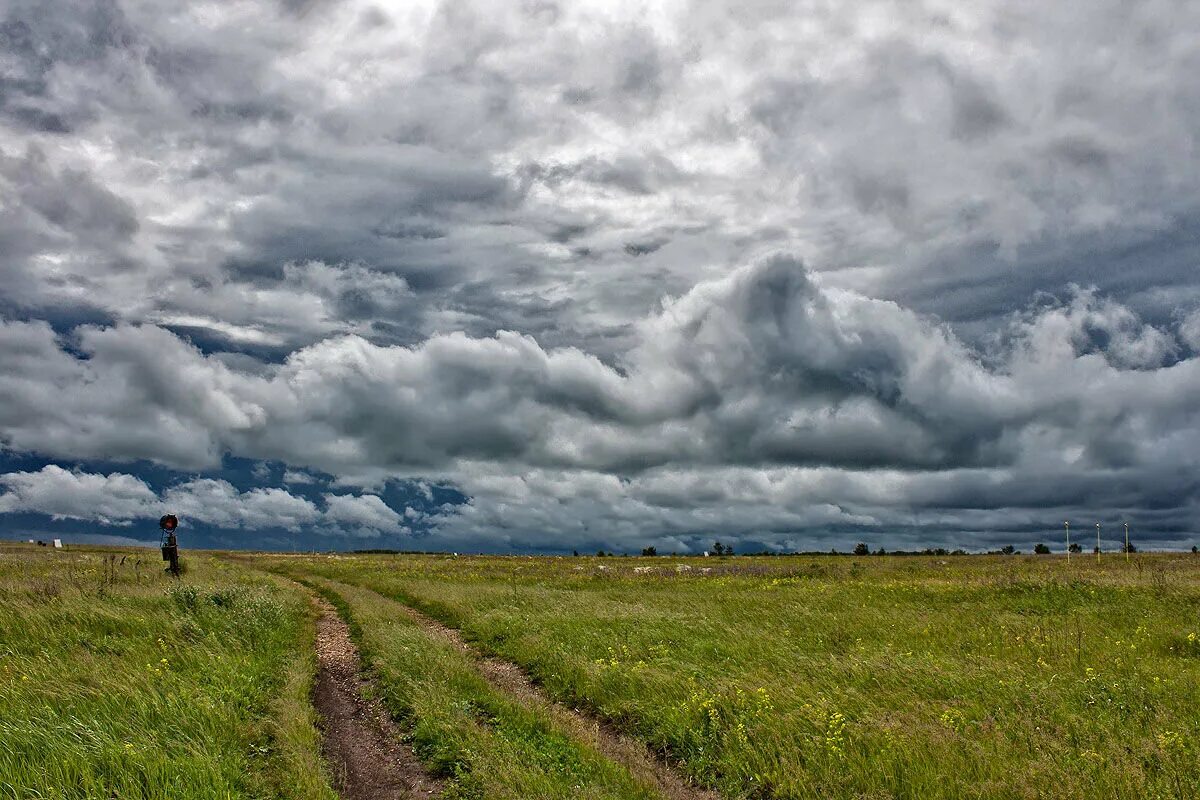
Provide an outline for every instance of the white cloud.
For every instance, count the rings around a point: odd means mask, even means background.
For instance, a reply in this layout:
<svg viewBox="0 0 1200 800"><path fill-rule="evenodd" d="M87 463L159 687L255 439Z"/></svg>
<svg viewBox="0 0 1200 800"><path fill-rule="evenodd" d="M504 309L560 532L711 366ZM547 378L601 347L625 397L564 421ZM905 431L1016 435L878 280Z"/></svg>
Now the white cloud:
<svg viewBox="0 0 1200 800"><path fill-rule="evenodd" d="M1185 316L1180 323L1179 330L1181 340L1195 353L1200 353L1200 309L1192 311Z"/></svg>
<svg viewBox="0 0 1200 800"><path fill-rule="evenodd" d="M338 495L328 494L324 497L326 505L324 516L325 521L337 526L362 532L378 533L383 532L392 533L407 532L402 523L403 518L384 503L382 499L375 495Z"/></svg>
<svg viewBox="0 0 1200 800"><path fill-rule="evenodd" d="M919 523L922 517L979 529L999 509L1022 509L1005 517L1031 519L1041 507L1102 501L1151 515L1167 508L1183 520L1200 497L1190 480L1200 449L1200 417L1190 399L1200 387L1200 358L1181 359L1173 332L1145 324L1130 310L1089 290L1016 316L986 354L966 346L946 327L894 304L822 287L794 260L775 257L695 288L638 325L638 340L617 369L573 348L544 349L530 338L503 332L487 340L458 335L432 337L417 348L383 347L350 335L304 348L264 374L239 372L152 327L80 328L74 337L86 359L67 353L44 325L10 324L0 331L10 342L0 386L7 440L35 450L81 459L106 442L123 442L127 453L179 467L210 451L318 468L336 476L408 477L450 481L472 501L423 519L445 536L517 535L532 541L604 530L606 536L632 538L650 530L682 536L700 529L771 531ZM404 532L403 518L374 495L326 495L324 510L279 488L239 492L227 481L206 479L174 485L163 499L198 519L231 528L327 526L363 532ZM195 450L169 433L184 430L204 447ZM11 498L8 505L55 511ZM58 404L30 404L55 392Z"/></svg>
<svg viewBox="0 0 1200 800"><path fill-rule="evenodd" d="M0 513L37 512L58 519L93 521L115 526L141 519L152 519L166 513L176 513L184 523L195 521L219 528L251 530L280 527L295 532L306 526L320 526L335 530L351 529L361 534L406 533L401 516L375 495L325 495L323 509L306 499L279 488L258 488L240 492L228 481L216 479L192 479L166 488L159 497L145 482L129 474L114 473L107 475L65 470L52 464L38 471L0 474Z"/></svg>
<svg viewBox="0 0 1200 800"><path fill-rule="evenodd" d="M643 322L620 371L575 348L545 350L532 338L504 331L486 340L457 334L433 337L416 347L379 346L349 335L300 349L265 374L240 372L153 327L78 328L74 337L86 360L68 353L45 324L10 323L1 328L0 429L11 446L66 458L150 458L175 467L213 466L223 452L314 468L339 475L369 473L415 477L453 471L464 461L617 472L660 466L794 464L863 467L941 468L1009 465L1021 456L1023 437L1033 430L1085 448L1102 465L1110 455L1097 441L1122 442L1135 452L1195 431L1187 399L1200 380L1196 358L1162 366L1179 350L1171 332L1143 324L1127 309L1089 293L1014 320L1008 338L984 359L942 326L891 303L820 288L797 262L776 257L698 287Z"/></svg>
<svg viewBox="0 0 1200 800"><path fill-rule="evenodd" d="M168 488L163 494L163 503L181 516L196 519L218 527L254 529L277 526L292 530L317 522L321 514L312 502L276 488L258 489L240 492L226 480L196 479Z"/></svg>
<svg viewBox="0 0 1200 800"><path fill-rule="evenodd" d="M118 524L136 517L153 516L158 508L157 497L145 483L129 475L117 473L105 475L69 471L55 465L48 465L38 472L22 472L0 475L0 484L6 491L0 495L0 513L30 511L49 515L57 519L95 520L107 524Z"/></svg>
<svg viewBox="0 0 1200 800"><path fill-rule="evenodd" d="M343 331L407 344L464 326L478 336L504 327L608 356L664 290L675 294L777 248L798 252L832 282L958 318L986 317L1089 273L1108 291L1193 283L1185 246L1196 211L1196 49L1188 46L1200 12L1190 5L1101 1L1085 7L990 2L966 6L888 1L833 8L579 4L555 9L467 3L400 11L358 2L327 4L296 16L285 5L200 10L98 5L85 14L58 2L12 4L9 70L18 76L0 119L1 182L20 202L4 207L6 295L24 307L94 308L123 321L186 325L229 345L290 349ZM1137 267L1087 251L1098 242L1109 252L1148 246Z"/></svg>

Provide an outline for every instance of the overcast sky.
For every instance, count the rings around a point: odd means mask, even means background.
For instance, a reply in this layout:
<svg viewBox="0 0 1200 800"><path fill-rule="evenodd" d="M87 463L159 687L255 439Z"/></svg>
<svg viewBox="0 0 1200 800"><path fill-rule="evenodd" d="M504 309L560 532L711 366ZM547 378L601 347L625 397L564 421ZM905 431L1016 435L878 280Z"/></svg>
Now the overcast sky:
<svg viewBox="0 0 1200 800"><path fill-rule="evenodd" d="M169 3L134 0L0 0L0 535L156 541L159 514L177 512L185 545L532 551L701 551L718 538L743 550L945 546L972 549L1061 541L1063 524L1114 547L1125 520L1142 546L1191 547L1200 525L1200 4L1193 0L944 2L386 3L311 0Z"/></svg>

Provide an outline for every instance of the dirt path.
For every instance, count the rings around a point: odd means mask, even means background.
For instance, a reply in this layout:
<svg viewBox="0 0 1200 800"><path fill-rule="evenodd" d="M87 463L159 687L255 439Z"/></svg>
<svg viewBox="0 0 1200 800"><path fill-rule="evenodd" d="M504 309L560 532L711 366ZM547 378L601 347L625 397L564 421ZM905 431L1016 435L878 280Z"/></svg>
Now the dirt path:
<svg viewBox="0 0 1200 800"><path fill-rule="evenodd" d="M590 745L604 756L624 766L635 778L654 787L668 800L719 800L719 795L696 787L638 740L618 731L609 724L577 709L572 709L554 700L530 680L516 664L484 655L466 642L460 631L445 625L407 605L396 602L426 633L440 638L472 656L478 663L483 674L494 686L526 703L533 703L546 708L555 721L574 737Z"/></svg>
<svg viewBox="0 0 1200 800"><path fill-rule="evenodd" d="M316 602L321 614L317 624L317 651L319 670L314 690L314 703L321 718L322 754L333 775L336 788L342 800L422 800L435 797L443 787L428 775L410 747L403 742L389 714L378 699L368 700L367 683L361 676L359 653L350 638L348 627L331 604L319 597Z"/></svg>

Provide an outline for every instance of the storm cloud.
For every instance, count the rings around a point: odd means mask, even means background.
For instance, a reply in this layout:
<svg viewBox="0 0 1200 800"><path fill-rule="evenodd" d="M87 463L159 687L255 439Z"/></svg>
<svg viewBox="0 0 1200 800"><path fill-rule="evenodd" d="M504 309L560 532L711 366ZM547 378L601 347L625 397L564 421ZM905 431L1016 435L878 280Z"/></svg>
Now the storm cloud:
<svg viewBox="0 0 1200 800"><path fill-rule="evenodd" d="M347 542L360 535L476 549L699 548L712 535L782 550L861 538L980 547L1058 527L1065 517L1138 520L1149 540L1175 547L1196 534L1200 324L1200 164L1195 157L1200 119L1200 7L1172 0L1053 8L1040 3L787 5L413 3L400 10L356 2L303 6L263 2L172 8L128 2L16 1L0 9L0 478L0 511L120 526L169 506L220 531L278 528ZM467 499L440 507L392 507L377 493L402 480L446 487ZM230 458L279 464L279 486L240 483ZM173 476L153 489L140 475L148 464Z"/></svg>

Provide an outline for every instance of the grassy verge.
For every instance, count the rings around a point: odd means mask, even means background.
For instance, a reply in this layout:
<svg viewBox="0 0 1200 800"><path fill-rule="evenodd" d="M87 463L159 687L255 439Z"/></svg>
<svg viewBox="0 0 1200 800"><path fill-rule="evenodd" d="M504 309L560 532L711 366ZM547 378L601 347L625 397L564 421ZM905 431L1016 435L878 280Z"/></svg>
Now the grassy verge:
<svg viewBox="0 0 1200 800"><path fill-rule="evenodd" d="M525 800L531 798L655 798L653 791L636 783L628 772L557 729L544 709L527 706L492 687L479 673L471 657L449 644L424 632L392 601L357 587L318 581L314 584L348 619L365 661L372 667L387 707L409 728L417 755L448 781L446 797Z"/></svg>
<svg viewBox="0 0 1200 800"><path fill-rule="evenodd" d="M643 739L678 756L692 774L732 797L1091 798L1200 797L1200 563L1191 557L1162 555L1079 563L1047 558L696 559L531 559L358 556L282 560L291 568L352 582L407 601L458 627L484 648L520 664L557 698L590 707Z"/></svg>
<svg viewBox="0 0 1200 800"><path fill-rule="evenodd" d="M333 800L321 773L307 695L311 675L311 615L304 598L251 571L192 555L185 560L189 571L178 582L163 574L160 563L145 551L50 551L11 547L0 550L0 782L0 798L204 798L279 797Z"/></svg>
<svg viewBox="0 0 1200 800"><path fill-rule="evenodd" d="M284 666L282 688L271 701L262 729L271 747L268 769L258 769L254 774L256 794L263 797L295 798L306 800L337 800L337 794L331 787L320 753L321 743L316 713L310 701L317 668L316 657L312 644L315 638L315 618L307 612L302 619L302 631L298 645Z"/></svg>

